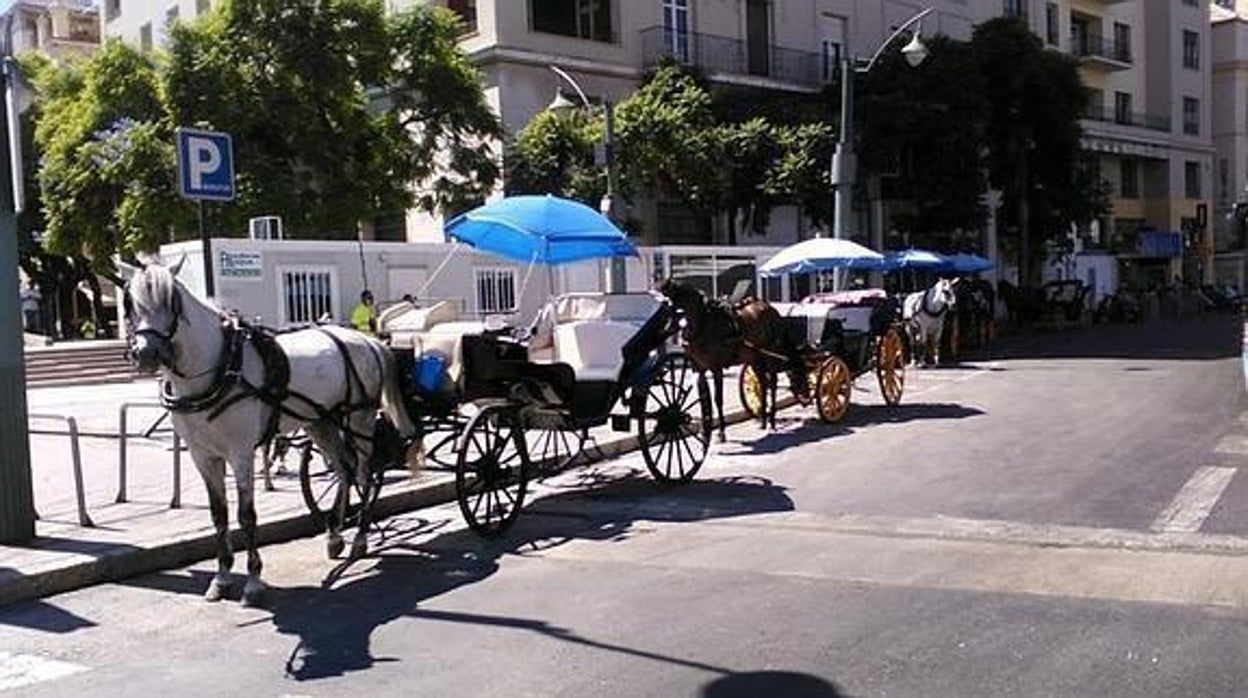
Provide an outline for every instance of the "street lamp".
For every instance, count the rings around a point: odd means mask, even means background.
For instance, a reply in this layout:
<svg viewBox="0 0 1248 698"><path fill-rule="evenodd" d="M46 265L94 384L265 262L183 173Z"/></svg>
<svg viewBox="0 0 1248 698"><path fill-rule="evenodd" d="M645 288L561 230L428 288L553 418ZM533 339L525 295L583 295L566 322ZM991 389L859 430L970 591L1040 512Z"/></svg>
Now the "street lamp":
<svg viewBox="0 0 1248 698"><path fill-rule="evenodd" d="M833 225L833 238L847 238L850 225L852 191L856 167L852 138L852 103L854 79L857 74L864 74L868 72L891 43L911 26L919 22L932 11L930 7L913 16L900 26L881 44L867 63L860 67L847 49L841 62L842 88L840 132L832 164L832 184L835 190L835 209ZM929 52L920 38L921 26L901 51L910 67L918 67L926 58Z"/></svg>
<svg viewBox="0 0 1248 698"><path fill-rule="evenodd" d="M604 113L604 130L603 141L604 163L607 175L606 190L600 204L600 211L608 220L618 225L619 221L619 205L617 193L616 174L614 151L614 124L613 103L604 96L601 100ZM607 286L608 293L626 292L626 272L623 258L613 257ZM567 72L555 65L547 66L572 87L586 109L592 110L593 106L583 89ZM547 109L557 112L565 111L578 106L565 97L562 91L556 88L556 95Z"/></svg>

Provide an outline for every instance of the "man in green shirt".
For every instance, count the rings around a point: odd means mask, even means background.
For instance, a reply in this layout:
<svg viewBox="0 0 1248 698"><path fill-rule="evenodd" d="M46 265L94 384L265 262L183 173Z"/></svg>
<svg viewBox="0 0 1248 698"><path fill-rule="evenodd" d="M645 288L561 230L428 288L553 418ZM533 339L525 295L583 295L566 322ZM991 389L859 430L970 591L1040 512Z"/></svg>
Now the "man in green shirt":
<svg viewBox="0 0 1248 698"><path fill-rule="evenodd" d="M373 295L369 290L363 290L360 295L360 303L351 311L350 321L353 328L367 334L376 334L376 312Z"/></svg>

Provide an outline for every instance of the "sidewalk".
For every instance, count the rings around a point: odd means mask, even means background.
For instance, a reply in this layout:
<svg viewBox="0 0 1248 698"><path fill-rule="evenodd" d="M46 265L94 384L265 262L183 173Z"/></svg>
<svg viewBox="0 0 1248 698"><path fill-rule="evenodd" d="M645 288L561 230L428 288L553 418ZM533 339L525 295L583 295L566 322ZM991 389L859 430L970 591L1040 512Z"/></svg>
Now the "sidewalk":
<svg viewBox="0 0 1248 698"><path fill-rule="evenodd" d="M149 439L134 435L127 442L127 498L122 504L115 501L119 491L119 407L126 402L154 402L158 394L154 379L125 384L29 389L27 395L29 413L73 416L79 431L86 509L95 527L79 526L72 469L72 449L65 422L32 418L30 439L35 505L38 515L35 540L25 545L0 546L0 606L157 570L177 567L216 557L205 489L187 453L181 456L180 508L169 507L175 496L172 435L167 419ZM291 456L286 474L274 472L275 492L265 492L257 458L256 497L260 542L267 545L317 533L300 493L296 458ZM454 476L450 471L430 468L414 480L397 473L385 486L377 506L380 516L455 501ZM590 457L608 459L637 449L636 435L603 428L590 431L599 448L587 450ZM132 435L146 431L162 412L158 407L132 410L126 430ZM738 405L735 375L725 380L725 416L731 424L747 417ZM234 487L230 482L231 526L237 536Z"/></svg>

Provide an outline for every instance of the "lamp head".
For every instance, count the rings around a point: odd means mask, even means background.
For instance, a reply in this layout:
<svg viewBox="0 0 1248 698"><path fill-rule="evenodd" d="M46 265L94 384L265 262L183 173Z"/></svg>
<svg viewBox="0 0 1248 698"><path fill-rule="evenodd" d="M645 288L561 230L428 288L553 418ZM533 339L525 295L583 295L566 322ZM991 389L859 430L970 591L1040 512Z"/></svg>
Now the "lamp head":
<svg viewBox="0 0 1248 698"><path fill-rule="evenodd" d="M561 91L557 89L555 97L546 109L556 113L563 113L576 108L579 106L563 95Z"/></svg>
<svg viewBox="0 0 1248 698"><path fill-rule="evenodd" d="M919 31L916 31L910 41L901 51L910 67L918 67L927 58L929 51L921 40Z"/></svg>

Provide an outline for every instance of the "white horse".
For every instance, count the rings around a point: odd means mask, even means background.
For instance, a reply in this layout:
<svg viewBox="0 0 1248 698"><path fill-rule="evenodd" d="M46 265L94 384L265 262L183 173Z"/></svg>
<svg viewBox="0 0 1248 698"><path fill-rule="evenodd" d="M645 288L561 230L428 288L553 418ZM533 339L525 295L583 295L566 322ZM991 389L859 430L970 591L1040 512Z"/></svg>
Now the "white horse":
<svg viewBox="0 0 1248 698"><path fill-rule="evenodd" d="M233 585L233 553L230 540L225 479L227 461L234 472L238 496L238 517L248 554L248 577L241 597L245 605L259 604L265 590L257 546L254 501L255 449L277 433L288 433L302 426L306 429L342 482L369 482L368 471L379 407L405 438L416 432L401 399L395 363L388 349L377 340L352 330L328 326L281 334L272 339L227 317L191 293L175 279L182 262L170 267L151 265L135 270L124 291L130 354L138 370L161 375L162 402L170 409L173 421L206 485L216 536L219 568L204 597L215 602ZM331 558L341 555L344 546L338 524L345 519L346 497L339 497L337 522L331 521L326 548ZM351 548L352 556L366 554L368 520L361 520Z"/></svg>
<svg viewBox="0 0 1248 698"><path fill-rule="evenodd" d="M918 363L918 348L922 346L924 359L934 365L938 365L940 361L939 352L945 317L954 307L956 303L955 285L957 280L941 279L926 291L913 293L906 296L903 303L903 318L912 338L912 342L916 349L913 353L915 363Z"/></svg>

